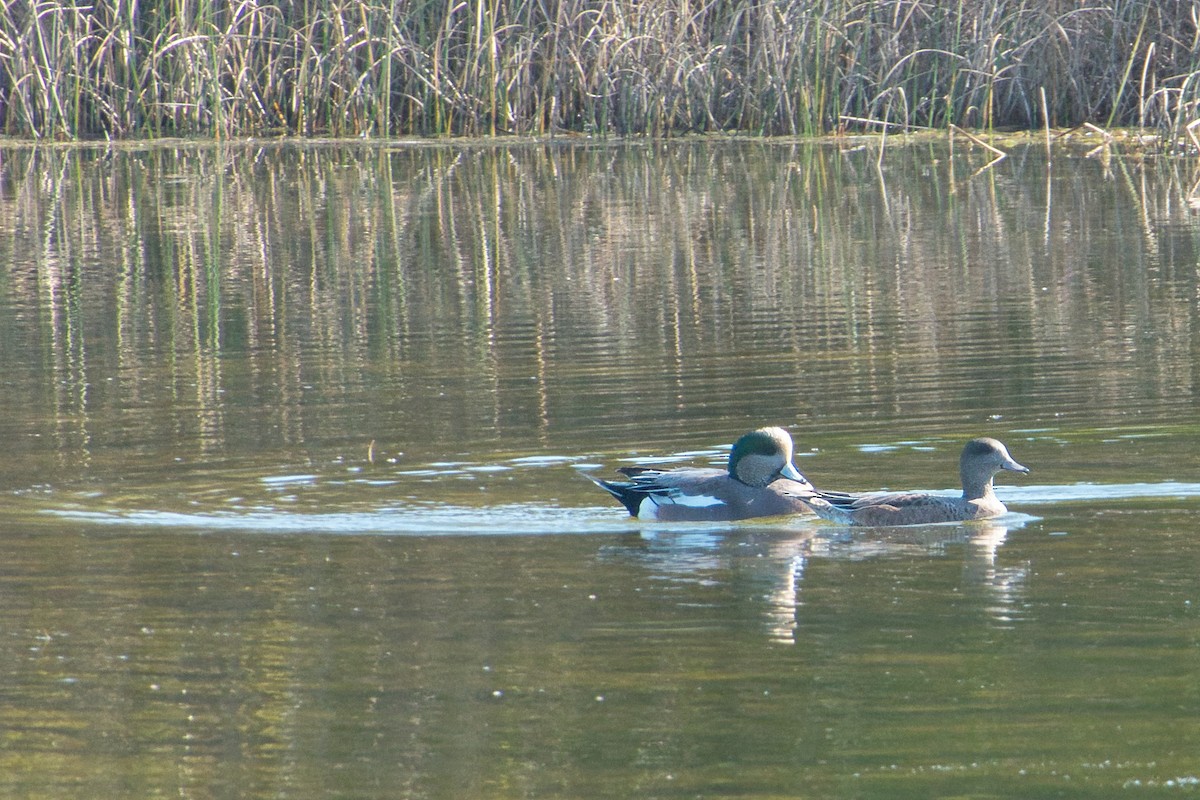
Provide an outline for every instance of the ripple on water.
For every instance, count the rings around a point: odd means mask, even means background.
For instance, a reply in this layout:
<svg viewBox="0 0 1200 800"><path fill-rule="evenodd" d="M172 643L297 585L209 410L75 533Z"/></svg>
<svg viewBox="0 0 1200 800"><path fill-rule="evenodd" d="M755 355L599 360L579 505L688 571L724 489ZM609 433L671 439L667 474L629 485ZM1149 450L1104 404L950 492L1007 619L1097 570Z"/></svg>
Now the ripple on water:
<svg viewBox="0 0 1200 800"><path fill-rule="evenodd" d="M453 535L520 535L585 534L624 532L629 530L627 518L604 513L607 509L544 508L525 504L510 504L484 508L453 506L418 506L345 513L299 513L270 509L236 512L193 513L147 509L124 511L71 509L47 509L44 513L58 518L98 525L158 529L361 535L403 535L426 536Z"/></svg>
<svg viewBox="0 0 1200 800"><path fill-rule="evenodd" d="M138 528L256 531L266 533L317 533L432 536L445 535L537 535L627 533L632 530L659 531L699 530L707 535L714 531L735 531L759 523L643 523L628 517L618 508L606 505L571 506L556 501L507 502L479 505L409 501L367 509L336 512L309 512L293 507L301 500L296 488L319 495L323 489L319 475L298 474L261 479L271 494L269 502L226 497L225 508L204 508L213 501L202 493L188 503L196 509L181 510L147 507L148 493L141 495L142 502L118 501L102 492L79 492L64 501L51 490L29 498L38 513L89 524ZM1108 501L1113 503L1142 498L1200 498L1200 483L1169 481L1152 483L1003 486L999 492L1007 504L1026 507L1059 503ZM327 498L305 496L305 503L314 506L338 506L344 499L345 481L333 481L343 493ZM823 529L829 525L808 519L766 520L766 527L813 525ZM396 481L374 480L369 488L385 490L394 488ZM1011 519L1035 519L1018 512Z"/></svg>
<svg viewBox="0 0 1200 800"><path fill-rule="evenodd" d="M1058 502L1120 500L1144 498L1188 498L1200 496L1200 483L1172 481L1113 484L1079 483L1063 485L1007 485L997 491L1007 503L1041 504Z"/></svg>

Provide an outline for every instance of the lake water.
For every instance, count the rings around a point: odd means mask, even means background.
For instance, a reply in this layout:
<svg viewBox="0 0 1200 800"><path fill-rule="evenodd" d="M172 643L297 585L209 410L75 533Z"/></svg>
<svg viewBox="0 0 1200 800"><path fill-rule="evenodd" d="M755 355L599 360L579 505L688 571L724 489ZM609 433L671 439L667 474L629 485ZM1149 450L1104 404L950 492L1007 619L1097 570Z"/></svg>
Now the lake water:
<svg viewBox="0 0 1200 800"><path fill-rule="evenodd" d="M710 141L657 143L255 144L0 149L0 476L0 795L13 797L676 798L1172 797L1200 792L1200 456L1200 233L1193 161L1142 154L1014 145L1001 163L959 142L889 140L882 160L876 142ZM734 524L639 524L583 477L632 463L717 464L738 434L767 423L792 430L802 471L830 489L953 488L960 445L977 434L1000 437L1033 474L999 478L1009 515L987 523L853 532L804 517Z"/></svg>

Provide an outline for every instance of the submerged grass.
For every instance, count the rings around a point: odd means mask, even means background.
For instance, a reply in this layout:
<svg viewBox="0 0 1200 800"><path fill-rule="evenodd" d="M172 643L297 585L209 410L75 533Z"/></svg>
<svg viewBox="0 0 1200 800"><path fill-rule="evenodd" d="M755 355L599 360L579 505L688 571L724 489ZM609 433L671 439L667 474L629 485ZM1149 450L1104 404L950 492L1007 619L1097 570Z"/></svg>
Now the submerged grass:
<svg viewBox="0 0 1200 800"><path fill-rule="evenodd" d="M687 131L745 131L764 134L814 134L867 125L1043 128L1087 123L1152 126L1177 136L1200 115L1200 1L1163 3L1156 0L984 0L949 4L927 0L275 0L211 4L186 0L99 0L89 5L33 0L14 0L0 8L0 130L10 135L67 138L185 135L415 135L573 132L658 135Z"/></svg>

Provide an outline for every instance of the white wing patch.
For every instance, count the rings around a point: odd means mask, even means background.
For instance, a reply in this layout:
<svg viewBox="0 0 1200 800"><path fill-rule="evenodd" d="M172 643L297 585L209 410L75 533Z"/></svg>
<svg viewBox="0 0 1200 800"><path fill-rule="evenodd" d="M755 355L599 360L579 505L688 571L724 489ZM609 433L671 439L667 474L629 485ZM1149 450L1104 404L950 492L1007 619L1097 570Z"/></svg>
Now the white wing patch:
<svg viewBox="0 0 1200 800"><path fill-rule="evenodd" d="M658 519L658 506L675 505L693 508L702 508L725 505L725 501L718 498L706 495L693 495L683 494L677 491L671 491L667 493L648 494L641 502L637 516L640 519Z"/></svg>
<svg viewBox="0 0 1200 800"><path fill-rule="evenodd" d="M693 495L677 494L671 496L670 500L673 504L691 507L705 507L723 505L724 501L712 496L702 495Z"/></svg>

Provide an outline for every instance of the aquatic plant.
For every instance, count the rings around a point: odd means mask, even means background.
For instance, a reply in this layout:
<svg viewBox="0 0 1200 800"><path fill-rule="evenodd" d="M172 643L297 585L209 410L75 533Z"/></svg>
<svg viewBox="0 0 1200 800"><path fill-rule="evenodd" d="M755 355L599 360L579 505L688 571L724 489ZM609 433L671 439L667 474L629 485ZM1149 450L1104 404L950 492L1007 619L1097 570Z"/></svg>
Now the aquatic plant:
<svg viewBox="0 0 1200 800"><path fill-rule="evenodd" d="M686 131L745 131L764 134L813 134L849 127L948 126L1144 125L1178 134L1197 117L1200 98L1199 2L999 0L950 4L924 0L423 0L250 0L229 4L101 0L82 6L47 0L18 0L0 8L0 124L7 135L66 138L147 136L541 134L562 132L658 135Z"/></svg>

